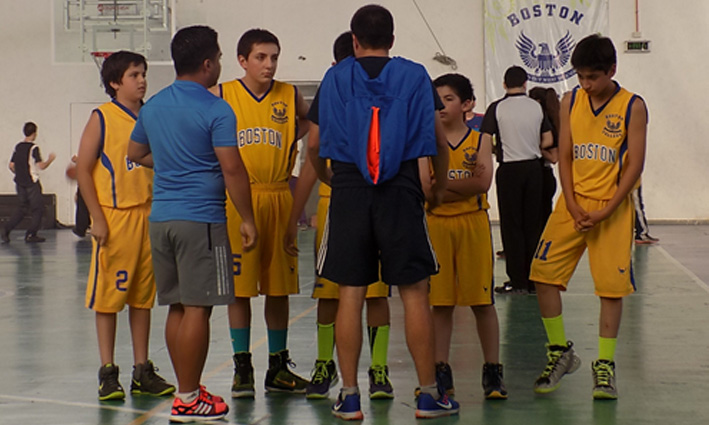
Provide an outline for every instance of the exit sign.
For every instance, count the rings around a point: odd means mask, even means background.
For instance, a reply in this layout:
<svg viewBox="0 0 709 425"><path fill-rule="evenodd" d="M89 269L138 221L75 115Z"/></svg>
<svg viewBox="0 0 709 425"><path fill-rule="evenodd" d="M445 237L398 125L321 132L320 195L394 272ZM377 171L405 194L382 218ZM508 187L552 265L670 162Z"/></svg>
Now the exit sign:
<svg viewBox="0 0 709 425"><path fill-rule="evenodd" d="M645 53L650 52L651 42L648 40L629 40L625 42L625 53Z"/></svg>

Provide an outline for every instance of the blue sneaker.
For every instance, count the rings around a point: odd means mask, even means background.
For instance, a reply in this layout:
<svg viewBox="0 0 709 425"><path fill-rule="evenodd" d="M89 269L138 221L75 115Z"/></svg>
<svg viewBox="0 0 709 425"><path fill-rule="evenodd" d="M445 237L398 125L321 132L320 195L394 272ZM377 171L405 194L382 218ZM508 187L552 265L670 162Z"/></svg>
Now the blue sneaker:
<svg viewBox="0 0 709 425"><path fill-rule="evenodd" d="M360 405L360 393L347 395L343 398L342 392L340 392L335 403L332 407L332 413L334 416L344 420L363 420L363 414Z"/></svg>
<svg viewBox="0 0 709 425"><path fill-rule="evenodd" d="M441 395L438 400L435 400L432 395L425 393L420 393L417 402L416 418L434 418L458 414L459 410L459 403L449 398L447 394Z"/></svg>

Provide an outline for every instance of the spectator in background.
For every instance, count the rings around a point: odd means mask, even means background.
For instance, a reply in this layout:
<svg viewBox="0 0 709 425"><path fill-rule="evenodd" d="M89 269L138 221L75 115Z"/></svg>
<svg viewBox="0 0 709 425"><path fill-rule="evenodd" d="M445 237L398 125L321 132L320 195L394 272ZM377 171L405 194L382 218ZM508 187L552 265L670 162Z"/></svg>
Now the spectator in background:
<svg viewBox="0 0 709 425"><path fill-rule="evenodd" d="M25 242L30 243L44 242L46 238L36 235L39 230L44 209L42 199L42 189L39 179L38 170L45 170L56 158L55 153L50 153L47 160L43 161L38 147L34 142L37 136L37 125L32 122L26 122L23 127L24 139L16 145L8 167L15 175L14 179L19 200L19 205L3 229L1 235L2 243L10 243L9 233L22 221L29 208L32 218L25 236Z"/></svg>

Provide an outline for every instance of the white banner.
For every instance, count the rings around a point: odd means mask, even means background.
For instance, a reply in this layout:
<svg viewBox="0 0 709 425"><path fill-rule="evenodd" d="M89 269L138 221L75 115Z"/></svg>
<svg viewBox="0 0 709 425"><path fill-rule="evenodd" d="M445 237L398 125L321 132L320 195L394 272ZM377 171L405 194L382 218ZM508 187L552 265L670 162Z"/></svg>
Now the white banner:
<svg viewBox="0 0 709 425"><path fill-rule="evenodd" d="M609 30L608 13L608 0L554 0L543 2L539 0L485 0L485 63L487 104L504 96L505 92L502 84L504 73L510 66L517 65L522 67L527 71L529 80L527 84L528 90L535 86L553 87L560 95L578 84L570 62L571 54L576 43L588 35L595 33L607 34Z"/></svg>

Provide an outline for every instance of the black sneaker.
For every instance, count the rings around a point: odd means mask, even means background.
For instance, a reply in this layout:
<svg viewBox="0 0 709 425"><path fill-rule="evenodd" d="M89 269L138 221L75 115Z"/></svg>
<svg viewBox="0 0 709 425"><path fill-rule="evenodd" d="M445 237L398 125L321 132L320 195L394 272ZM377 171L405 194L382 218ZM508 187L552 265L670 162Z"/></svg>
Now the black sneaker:
<svg viewBox="0 0 709 425"><path fill-rule="evenodd" d="M645 235L635 236L635 243L638 244L654 244L660 241L658 240L660 239L652 237L648 234Z"/></svg>
<svg viewBox="0 0 709 425"><path fill-rule="evenodd" d="M233 357L235 367L234 368L234 373L233 384L231 390L232 394L232 398L255 398L254 381L254 372L251 360L251 353L246 352L235 353Z"/></svg>
<svg viewBox="0 0 709 425"><path fill-rule="evenodd" d="M485 363L483 366L482 381L482 385L486 399L507 399L507 393L503 379L503 364Z"/></svg>
<svg viewBox="0 0 709 425"><path fill-rule="evenodd" d="M393 387L389 378L389 372L387 366L375 365L370 367L368 371L369 381L369 395L370 399L394 399L394 392Z"/></svg>
<svg viewBox="0 0 709 425"><path fill-rule="evenodd" d="M168 383L160 376L155 372L158 370L154 365L150 359L146 363L134 365L133 374L131 382L131 393L135 395L144 394L142 395L164 396L174 393L176 389L175 386Z"/></svg>
<svg viewBox="0 0 709 425"><path fill-rule="evenodd" d="M309 381L293 373L288 367L294 367L296 366L289 357L288 350L283 350L277 353L269 355L269 368L266 374L265 381L265 388L267 392L284 392L289 393L304 394Z"/></svg>
<svg viewBox="0 0 709 425"><path fill-rule="evenodd" d="M28 243L41 243L46 241L47 240L43 237L39 236L35 234L27 234L25 238L25 242Z"/></svg>
<svg viewBox="0 0 709 425"><path fill-rule="evenodd" d="M438 362L435 366L435 374L436 382L439 388L439 391L444 391L446 395L451 396L451 397L455 395L455 387L454 389L452 370L449 364L442 362Z"/></svg>
<svg viewBox="0 0 709 425"><path fill-rule="evenodd" d="M0 236L4 244L10 243L10 239L9 234L10 233L7 229L3 227L2 231L0 232Z"/></svg>
<svg viewBox="0 0 709 425"><path fill-rule="evenodd" d="M506 282L501 286L498 286L494 288L494 292L498 294L529 294L529 290L525 289L521 289L511 286L510 281Z"/></svg>
<svg viewBox="0 0 709 425"><path fill-rule="evenodd" d="M125 397L125 393L118 380L119 374L119 370L118 366L109 363L99 368L99 385L98 392L100 401L113 400L123 400Z"/></svg>
<svg viewBox="0 0 709 425"><path fill-rule="evenodd" d="M311 380L306 387L306 398L311 399L324 399L328 398L329 390L338 383L339 379L336 366L333 360L316 360L311 376Z"/></svg>

